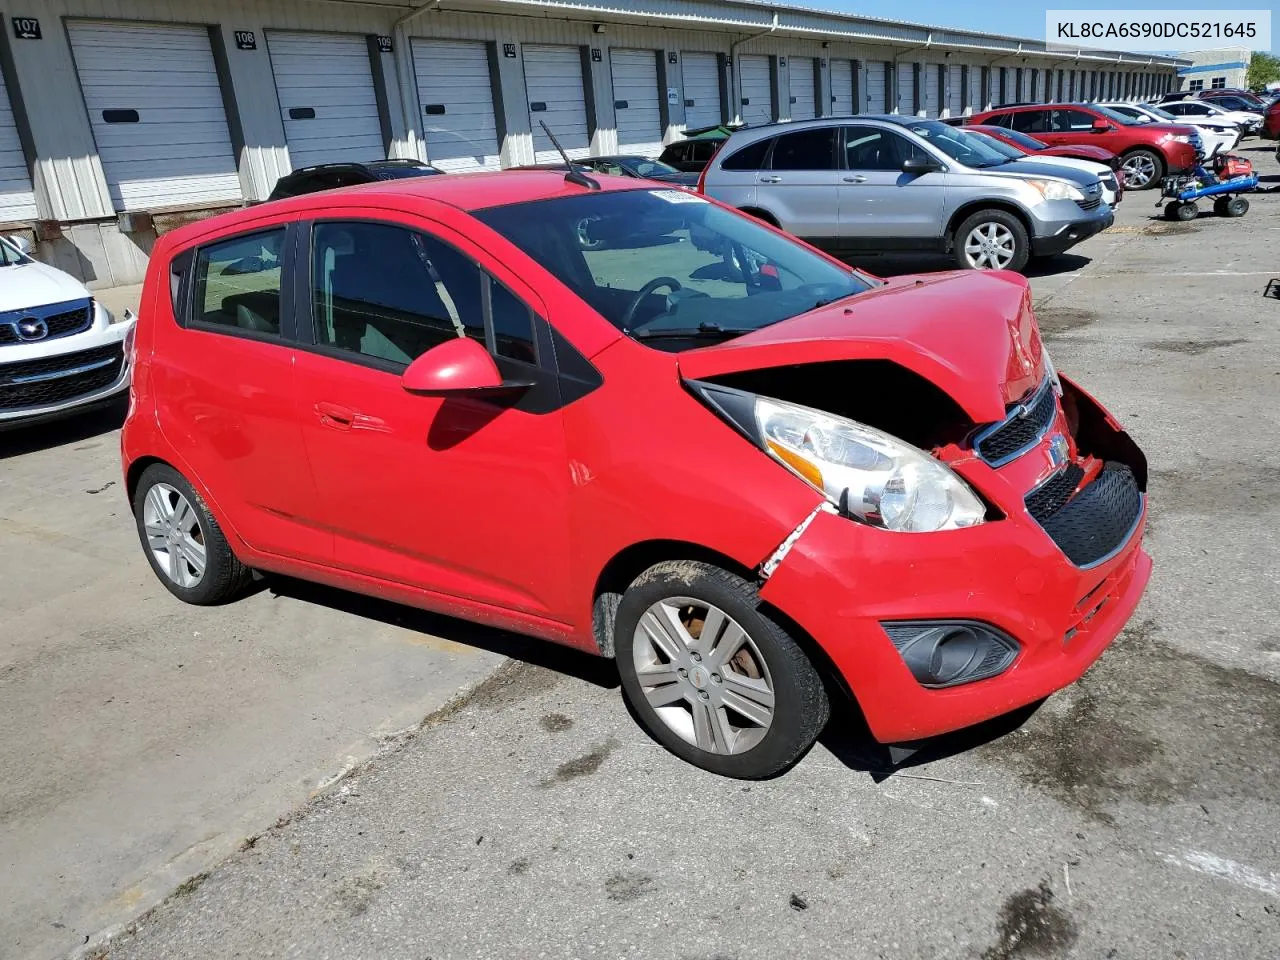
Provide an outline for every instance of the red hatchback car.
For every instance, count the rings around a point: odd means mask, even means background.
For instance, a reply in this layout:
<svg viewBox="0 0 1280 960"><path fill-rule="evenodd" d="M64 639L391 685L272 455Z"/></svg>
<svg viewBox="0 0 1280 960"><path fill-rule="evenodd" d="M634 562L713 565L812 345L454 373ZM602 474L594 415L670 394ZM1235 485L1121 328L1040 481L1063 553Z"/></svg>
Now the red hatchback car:
<svg viewBox="0 0 1280 960"><path fill-rule="evenodd" d="M1189 171L1196 165L1200 152L1200 139L1194 128L1176 124L1142 123L1098 105L1074 103L999 107L973 116L966 123L998 126L1029 134L1050 145L1085 144L1100 147L1120 156L1126 189L1140 190L1157 187L1165 175Z"/></svg>
<svg viewBox="0 0 1280 960"><path fill-rule="evenodd" d="M823 730L833 692L850 692L879 741L907 742L974 723L1040 699L1081 676L1128 620L1151 573L1142 545L1147 464L1136 446L1098 402L1053 369L1038 332L1026 282L1014 273L952 273L878 281L711 200L631 179L568 180L557 172L509 172L388 182L283 200L190 225L161 237L150 260L134 345L135 376L121 454L141 544L160 581L181 600L204 605L233 599L259 570L296 576L534 635L616 659L626 696L654 737L679 756L722 775L768 777L795 762Z"/></svg>

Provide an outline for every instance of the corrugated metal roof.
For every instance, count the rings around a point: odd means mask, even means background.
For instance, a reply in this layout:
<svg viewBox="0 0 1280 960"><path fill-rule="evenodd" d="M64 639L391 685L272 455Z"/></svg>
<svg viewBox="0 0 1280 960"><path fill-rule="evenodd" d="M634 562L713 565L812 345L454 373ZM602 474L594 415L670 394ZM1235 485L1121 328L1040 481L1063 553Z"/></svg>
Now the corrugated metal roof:
<svg viewBox="0 0 1280 960"><path fill-rule="evenodd" d="M696 25L751 31L774 29L775 36L803 35L816 39L869 42L882 42L994 52L1006 51L1010 54L1103 64L1180 66L1187 63L1185 59L1140 53L1083 49L1078 52L1049 48L1046 40L1026 38L844 13L791 3L773 3L766 0L469 0L448 0L449 10L520 11L526 15L555 16L577 16L582 18L675 21Z"/></svg>

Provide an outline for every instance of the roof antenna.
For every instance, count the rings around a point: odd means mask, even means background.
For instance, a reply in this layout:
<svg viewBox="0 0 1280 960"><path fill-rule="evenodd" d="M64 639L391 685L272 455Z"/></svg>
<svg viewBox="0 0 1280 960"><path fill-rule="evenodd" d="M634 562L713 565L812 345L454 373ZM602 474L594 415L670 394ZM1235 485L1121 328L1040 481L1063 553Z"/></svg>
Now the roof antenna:
<svg viewBox="0 0 1280 960"><path fill-rule="evenodd" d="M591 190L597 191L601 189L600 184L580 171L573 163L566 152L550 129L545 120L539 120L540 124L543 129L564 161L568 171L564 178L566 182L573 183Z"/></svg>

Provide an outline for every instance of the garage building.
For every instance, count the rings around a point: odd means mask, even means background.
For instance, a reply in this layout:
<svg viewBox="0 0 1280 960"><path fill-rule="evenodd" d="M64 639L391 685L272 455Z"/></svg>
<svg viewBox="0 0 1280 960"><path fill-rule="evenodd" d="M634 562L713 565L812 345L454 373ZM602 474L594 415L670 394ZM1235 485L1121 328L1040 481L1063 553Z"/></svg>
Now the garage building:
<svg viewBox="0 0 1280 960"><path fill-rule="evenodd" d="M623 152L654 155L688 129L727 122L766 123L864 111L953 117L1028 96L1062 99L1108 89L1148 97L1172 88L1184 60L1128 54L1048 51L1044 42L743 0L559 0L553 5L526 0L251 0L228 7L190 0L41 0L35 16L9 17L0 45L0 229L31 238L40 257L98 287L141 281L155 237L184 223L266 198L280 175L317 163L415 157L456 175L558 158L544 124L574 157Z"/></svg>

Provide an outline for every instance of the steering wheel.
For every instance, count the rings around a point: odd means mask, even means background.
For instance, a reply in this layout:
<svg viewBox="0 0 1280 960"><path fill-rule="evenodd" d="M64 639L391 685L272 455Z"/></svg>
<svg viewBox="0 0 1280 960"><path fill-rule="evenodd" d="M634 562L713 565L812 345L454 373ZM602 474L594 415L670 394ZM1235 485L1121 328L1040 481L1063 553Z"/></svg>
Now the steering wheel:
<svg viewBox="0 0 1280 960"><path fill-rule="evenodd" d="M680 290L682 286L678 280L665 276L659 276L645 284L634 296L623 315L621 326L625 329L630 329L634 315L646 297L663 287L667 287L673 292Z"/></svg>

